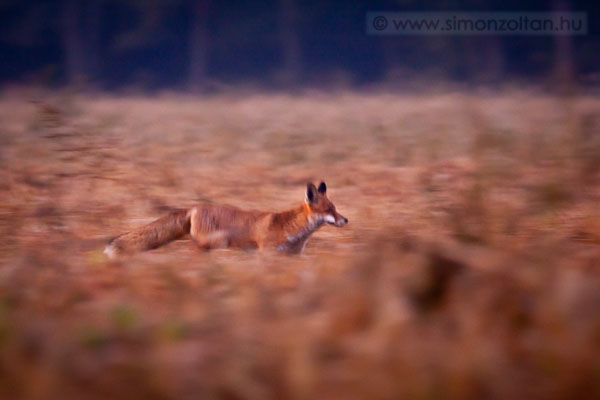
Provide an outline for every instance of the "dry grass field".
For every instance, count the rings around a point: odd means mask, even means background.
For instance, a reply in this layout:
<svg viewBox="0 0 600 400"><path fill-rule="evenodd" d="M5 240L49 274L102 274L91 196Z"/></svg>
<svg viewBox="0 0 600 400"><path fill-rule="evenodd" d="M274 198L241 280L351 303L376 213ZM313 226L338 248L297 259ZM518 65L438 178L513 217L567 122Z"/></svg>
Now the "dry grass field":
<svg viewBox="0 0 600 400"><path fill-rule="evenodd" d="M545 399L600 399L600 99L592 96L557 97L519 88L496 92L395 95L382 93L224 94L199 99L166 94L149 97L96 95L9 93L0 96L0 398L7 399ZM227 250L200 252L186 239L159 249L110 262L101 251L110 237L151 221L175 207L188 207L204 200L255 209L284 210L302 202L306 181L327 181L329 197L350 222L345 228L324 227L314 235L301 256Z"/></svg>

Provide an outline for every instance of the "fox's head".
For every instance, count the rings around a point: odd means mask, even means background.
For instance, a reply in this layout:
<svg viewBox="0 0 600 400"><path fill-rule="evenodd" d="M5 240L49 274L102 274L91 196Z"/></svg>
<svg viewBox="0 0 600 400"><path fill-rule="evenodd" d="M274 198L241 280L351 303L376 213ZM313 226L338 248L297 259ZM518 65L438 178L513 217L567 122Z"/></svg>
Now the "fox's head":
<svg viewBox="0 0 600 400"><path fill-rule="evenodd" d="M328 199L326 194L327 188L325 182L321 182L318 188L312 183L308 183L307 186L305 201L311 213L318 218L327 223L338 227L342 227L348 223L348 219L343 216L336 211L336 208L332 202Z"/></svg>

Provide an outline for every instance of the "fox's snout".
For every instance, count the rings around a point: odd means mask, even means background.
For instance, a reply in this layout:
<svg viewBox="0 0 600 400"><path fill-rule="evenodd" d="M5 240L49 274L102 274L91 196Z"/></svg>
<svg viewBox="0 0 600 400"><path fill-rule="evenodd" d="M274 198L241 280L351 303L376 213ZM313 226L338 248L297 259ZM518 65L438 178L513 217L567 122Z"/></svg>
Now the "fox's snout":
<svg viewBox="0 0 600 400"><path fill-rule="evenodd" d="M341 227L345 226L348 222L348 219L339 214L336 213L335 215L328 215L325 217L325 221L329 224L333 225L337 227Z"/></svg>
<svg viewBox="0 0 600 400"><path fill-rule="evenodd" d="M342 227L344 226L348 223L348 219L347 218L340 215L338 219L337 217L336 220L335 225L338 227Z"/></svg>

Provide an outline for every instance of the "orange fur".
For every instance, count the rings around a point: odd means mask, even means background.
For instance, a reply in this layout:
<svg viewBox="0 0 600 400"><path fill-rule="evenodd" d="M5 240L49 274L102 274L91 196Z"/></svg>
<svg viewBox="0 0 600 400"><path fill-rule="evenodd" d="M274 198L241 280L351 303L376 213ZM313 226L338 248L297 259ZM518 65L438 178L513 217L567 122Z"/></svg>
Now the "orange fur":
<svg viewBox="0 0 600 400"><path fill-rule="evenodd" d="M343 227L348 220L337 212L334 205L326 198L326 185L322 182L318 189L311 183L307 185L306 199L300 206L281 212L267 212L241 209L226 205L199 205L186 210L180 210L159 219L145 226L118 236L111 240L106 248L105 252L110 258L122 254L148 250L156 248L185 235L189 234L201 249L208 249L231 247L247 249L273 247L280 251L298 253L302 251L310 235L325 223Z"/></svg>

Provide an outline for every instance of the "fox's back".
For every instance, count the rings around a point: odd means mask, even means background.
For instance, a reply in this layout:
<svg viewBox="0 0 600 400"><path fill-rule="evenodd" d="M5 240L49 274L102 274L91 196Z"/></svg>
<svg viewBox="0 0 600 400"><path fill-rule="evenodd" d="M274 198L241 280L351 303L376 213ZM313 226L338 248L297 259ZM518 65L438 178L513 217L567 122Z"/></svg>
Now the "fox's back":
<svg viewBox="0 0 600 400"><path fill-rule="evenodd" d="M207 204L203 204L192 208L193 217L194 221L201 230L207 232L250 226L269 213L266 212L251 210L243 210L233 206L225 205Z"/></svg>

